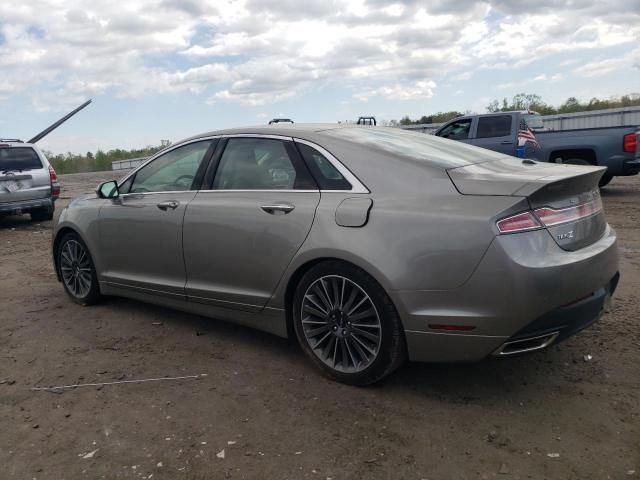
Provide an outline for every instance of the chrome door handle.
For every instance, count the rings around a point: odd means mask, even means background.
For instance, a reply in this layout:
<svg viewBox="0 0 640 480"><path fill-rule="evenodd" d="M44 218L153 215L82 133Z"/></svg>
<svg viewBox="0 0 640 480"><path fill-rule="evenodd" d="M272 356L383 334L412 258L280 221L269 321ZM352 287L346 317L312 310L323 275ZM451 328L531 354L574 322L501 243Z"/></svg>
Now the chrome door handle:
<svg viewBox="0 0 640 480"><path fill-rule="evenodd" d="M175 210L179 205L179 202L174 200L169 200L171 201L167 201L156 204L158 208L164 211L166 211L169 209Z"/></svg>
<svg viewBox="0 0 640 480"><path fill-rule="evenodd" d="M261 209L267 213L277 215L283 214L287 214L294 210L295 206L290 204L282 203L284 204L270 204L261 206Z"/></svg>

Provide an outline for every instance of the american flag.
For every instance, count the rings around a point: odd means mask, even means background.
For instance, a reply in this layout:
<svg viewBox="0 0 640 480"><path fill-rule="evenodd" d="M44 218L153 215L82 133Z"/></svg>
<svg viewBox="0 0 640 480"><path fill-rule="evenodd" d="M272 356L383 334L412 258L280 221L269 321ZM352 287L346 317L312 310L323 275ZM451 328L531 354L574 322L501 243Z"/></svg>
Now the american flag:
<svg viewBox="0 0 640 480"><path fill-rule="evenodd" d="M531 144L531 146L537 149L541 148L539 143L538 143L533 130L529 128L524 119L522 119L519 126L518 135L518 145L524 145L527 143Z"/></svg>

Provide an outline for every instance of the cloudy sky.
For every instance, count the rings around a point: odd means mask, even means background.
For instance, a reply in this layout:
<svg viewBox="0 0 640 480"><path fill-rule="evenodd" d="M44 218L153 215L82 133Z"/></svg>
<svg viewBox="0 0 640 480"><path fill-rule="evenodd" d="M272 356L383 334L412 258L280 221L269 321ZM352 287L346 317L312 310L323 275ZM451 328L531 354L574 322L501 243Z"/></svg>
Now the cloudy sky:
<svg viewBox="0 0 640 480"><path fill-rule="evenodd" d="M87 98L94 98L93 104L41 143L43 147L58 152L144 146L219 128L266 123L271 117L286 116L299 122L351 120L368 113L387 120L448 110L483 111L490 100L523 92L540 94L546 102L557 104L572 96L585 99L640 92L640 0L575 0L493 1L407 0L395 3L383 0L133 0L122 2L107 0L1 0L0 13L0 136L29 137Z"/></svg>

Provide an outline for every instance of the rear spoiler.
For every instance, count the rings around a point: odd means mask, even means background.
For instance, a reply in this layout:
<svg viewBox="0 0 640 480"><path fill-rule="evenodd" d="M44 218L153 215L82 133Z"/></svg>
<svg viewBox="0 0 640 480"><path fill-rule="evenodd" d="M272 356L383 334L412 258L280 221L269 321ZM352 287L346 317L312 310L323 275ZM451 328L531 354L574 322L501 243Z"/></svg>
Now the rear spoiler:
<svg viewBox="0 0 640 480"><path fill-rule="evenodd" d="M551 189L562 189L565 195L574 192L582 192L596 188L601 177L606 172L606 167L584 166L538 162L534 162L530 160L516 161L508 157L507 159L474 164L447 170L448 175L458 191L462 194L473 195L491 195L528 197L544 187Z"/></svg>

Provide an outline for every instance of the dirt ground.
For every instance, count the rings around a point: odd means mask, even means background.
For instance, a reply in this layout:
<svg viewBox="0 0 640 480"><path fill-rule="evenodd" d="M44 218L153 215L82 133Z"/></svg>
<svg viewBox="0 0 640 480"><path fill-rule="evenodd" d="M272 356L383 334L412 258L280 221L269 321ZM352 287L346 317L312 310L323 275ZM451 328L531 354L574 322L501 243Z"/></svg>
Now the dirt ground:
<svg viewBox="0 0 640 480"><path fill-rule="evenodd" d="M640 479L640 177L614 180L603 192L608 220L618 231L622 278L610 311L600 322L552 349L527 356L465 365L407 365L383 383L371 388L346 387L320 377L294 345L274 336L180 312L113 297L97 307L81 307L68 300L53 273L50 254L51 222L35 224L27 216L0 218L0 479L221 479L225 478L288 479ZM59 210L75 195L90 191L113 173L62 175L63 192ZM31 391L31 387L198 375L207 376L191 379L85 387L60 391Z"/></svg>

